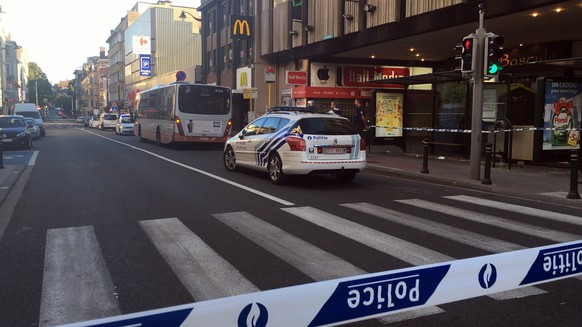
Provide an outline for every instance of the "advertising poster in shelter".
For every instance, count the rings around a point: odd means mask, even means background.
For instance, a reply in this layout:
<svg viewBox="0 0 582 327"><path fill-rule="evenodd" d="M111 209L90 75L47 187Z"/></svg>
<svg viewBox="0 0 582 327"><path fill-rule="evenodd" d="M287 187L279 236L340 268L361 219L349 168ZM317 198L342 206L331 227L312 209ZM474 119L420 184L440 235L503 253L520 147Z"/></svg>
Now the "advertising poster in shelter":
<svg viewBox="0 0 582 327"><path fill-rule="evenodd" d="M376 128L375 137L403 137L403 93L386 92L378 91L376 94Z"/></svg>
<svg viewBox="0 0 582 327"><path fill-rule="evenodd" d="M580 146L580 135L582 107L582 81L572 81L546 80L546 88L544 106L544 121L543 150L565 150L578 149Z"/></svg>

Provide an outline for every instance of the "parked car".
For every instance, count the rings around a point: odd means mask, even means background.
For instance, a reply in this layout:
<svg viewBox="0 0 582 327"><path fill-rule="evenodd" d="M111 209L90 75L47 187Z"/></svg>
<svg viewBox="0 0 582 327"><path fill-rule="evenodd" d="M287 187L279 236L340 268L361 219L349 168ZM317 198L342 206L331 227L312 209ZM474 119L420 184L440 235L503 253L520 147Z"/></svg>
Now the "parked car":
<svg viewBox="0 0 582 327"><path fill-rule="evenodd" d="M115 130L116 134L122 135L127 134L133 135L134 131L134 123L132 118L131 115L127 114L121 114L118 119L117 122Z"/></svg>
<svg viewBox="0 0 582 327"><path fill-rule="evenodd" d="M40 126L40 131L41 137L44 137L46 132L42 116L34 103L16 103L14 107L14 115L20 115L26 117L30 117L34 119L36 123Z"/></svg>
<svg viewBox="0 0 582 327"><path fill-rule="evenodd" d="M13 148L30 149L32 146L32 135L23 116L17 115L5 115L0 117L0 137L4 148Z"/></svg>
<svg viewBox="0 0 582 327"><path fill-rule="evenodd" d="M89 127L92 128L97 128L99 124L99 115L96 115L92 116L89 122Z"/></svg>
<svg viewBox="0 0 582 327"><path fill-rule="evenodd" d="M341 182L351 182L358 173L366 168L366 145L364 140L352 126L347 118L339 117L333 114L323 113L318 113L309 108L285 107L275 107L261 117L253 121L225 143L223 158L223 164L228 171L235 171L240 167L244 167L268 172L270 180L275 184L284 184L290 175L309 174L332 174Z"/></svg>
<svg viewBox="0 0 582 327"><path fill-rule="evenodd" d="M115 129L116 127L118 115L113 113L103 113L99 116L99 120L98 127L100 130L109 129Z"/></svg>
<svg viewBox="0 0 582 327"><path fill-rule="evenodd" d="M33 140L36 140L40 138L41 137L40 132L40 126L36 124L35 120L32 118L28 117L24 117L28 127L31 133Z"/></svg>

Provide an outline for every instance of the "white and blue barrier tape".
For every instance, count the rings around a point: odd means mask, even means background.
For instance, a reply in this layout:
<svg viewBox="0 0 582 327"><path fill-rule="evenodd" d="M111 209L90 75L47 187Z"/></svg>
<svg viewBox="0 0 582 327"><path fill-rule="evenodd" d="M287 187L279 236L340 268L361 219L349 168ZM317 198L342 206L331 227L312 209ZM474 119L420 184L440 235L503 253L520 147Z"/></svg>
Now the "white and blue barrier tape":
<svg viewBox="0 0 582 327"><path fill-rule="evenodd" d="M313 283L166 308L66 325L68 327L79 327L164 326L169 327L214 326L263 327L332 326L477 297L571 277L582 273L582 240L554 245L421 266Z"/></svg>
<svg viewBox="0 0 582 327"><path fill-rule="evenodd" d="M373 125L369 127L382 128L396 130L413 131L436 132L462 133L470 133L473 131L470 129L451 129L439 128L417 127L399 127L381 126ZM537 131L547 131L562 130L567 132L574 131L581 131L582 129L578 128L559 128L529 127L523 128L500 129L494 130L482 130L482 133L489 134L512 132Z"/></svg>

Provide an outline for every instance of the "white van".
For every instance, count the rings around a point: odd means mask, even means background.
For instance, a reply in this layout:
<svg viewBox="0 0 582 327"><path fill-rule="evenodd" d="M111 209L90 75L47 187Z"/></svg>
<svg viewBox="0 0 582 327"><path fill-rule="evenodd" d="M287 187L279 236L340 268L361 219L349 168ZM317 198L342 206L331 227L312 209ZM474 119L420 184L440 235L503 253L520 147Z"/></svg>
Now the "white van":
<svg viewBox="0 0 582 327"><path fill-rule="evenodd" d="M40 133L41 137L45 137L45 128L42 117L39 111L34 103L16 103L14 109L14 114L23 116L33 118L40 129Z"/></svg>

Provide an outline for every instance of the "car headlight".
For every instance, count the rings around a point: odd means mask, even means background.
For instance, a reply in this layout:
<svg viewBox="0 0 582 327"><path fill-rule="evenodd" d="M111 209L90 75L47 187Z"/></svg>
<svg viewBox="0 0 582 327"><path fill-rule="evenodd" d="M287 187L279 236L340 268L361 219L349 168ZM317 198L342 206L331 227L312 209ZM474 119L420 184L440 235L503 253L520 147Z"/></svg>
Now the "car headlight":
<svg viewBox="0 0 582 327"><path fill-rule="evenodd" d="M24 138L28 135L27 134L26 132L22 132L18 134L17 133L17 138Z"/></svg>

